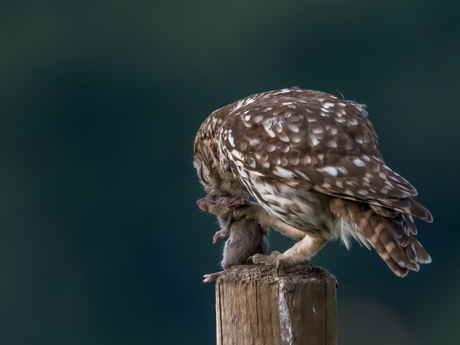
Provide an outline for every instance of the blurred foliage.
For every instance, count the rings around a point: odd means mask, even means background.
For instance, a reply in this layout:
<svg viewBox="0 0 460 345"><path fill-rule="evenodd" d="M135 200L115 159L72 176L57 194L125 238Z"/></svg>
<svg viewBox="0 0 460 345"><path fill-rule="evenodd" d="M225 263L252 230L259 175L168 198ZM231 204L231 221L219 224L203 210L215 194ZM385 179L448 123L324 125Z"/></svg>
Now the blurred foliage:
<svg viewBox="0 0 460 345"><path fill-rule="evenodd" d="M459 3L455 1L272 1L72 1L8 1L0 3L0 230L0 344L210 344L214 342L214 286L201 284L201 275L218 269L222 245L211 245L211 236L217 228L214 218L199 212L194 201L203 195L192 165L193 139L201 123L211 111L253 93L293 86L330 92L368 105L370 118L380 136L381 150L388 164L414 184L421 194L417 199L434 213L434 224L419 224L420 240L433 257L433 263L403 279L396 278L377 255L355 245L349 253L338 243L329 244L313 261L334 273L339 279L340 344L452 344L460 342L458 284L460 239L458 203L460 158L458 100L460 89ZM293 243L275 232L271 234L271 249L285 250Z"/></svg>

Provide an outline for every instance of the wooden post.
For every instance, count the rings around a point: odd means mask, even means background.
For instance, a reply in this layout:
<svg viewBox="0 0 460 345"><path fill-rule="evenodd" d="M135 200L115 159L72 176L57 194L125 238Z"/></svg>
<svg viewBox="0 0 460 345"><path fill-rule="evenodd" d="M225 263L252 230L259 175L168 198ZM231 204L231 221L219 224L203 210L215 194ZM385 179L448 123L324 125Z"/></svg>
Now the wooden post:
<svg viewBox="0 0 460 345"><path fill-rule="evenodd" d="M337 345L336 316L336 291L337 283L335 277L327 271L319 267L309 268L290 268L281 272L279 277L273 268L265 266L251 265L230 267L216 282L216 301L217 345L224 345L232 344L239 345L272 345L285 344L294 345L298 344L307 345Z"/></svg>

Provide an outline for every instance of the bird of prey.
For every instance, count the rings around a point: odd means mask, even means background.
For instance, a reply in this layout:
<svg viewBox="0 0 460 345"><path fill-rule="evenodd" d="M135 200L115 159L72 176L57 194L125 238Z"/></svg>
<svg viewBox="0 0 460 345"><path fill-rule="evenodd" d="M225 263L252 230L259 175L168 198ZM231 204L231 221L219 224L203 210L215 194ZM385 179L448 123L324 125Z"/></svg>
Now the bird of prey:
<svg viewBox="0 0 460 345"><path fill-rule="evenodd" d="M253 257L253 262L284 267L300 264L309 260L329 241L340 238L348 248L351 237L367 246L371 245L396 275L402 277L410 270L419 271L419 263L429 263L432 259L416 238L417 231L413 216L431 223L432 217L429 211L413 199L418 193L409 182L386 165L378 147L377 137L364 106L353 101L344 100L327 93L297 88L289 88L255 94L216 110L204 121L197 133L194 145L194 164L199 178L207 193L240 196L252 201L260 223L273 228L297 241L294 246L283 253L274 252L268 256L258 254Z"/></svg>

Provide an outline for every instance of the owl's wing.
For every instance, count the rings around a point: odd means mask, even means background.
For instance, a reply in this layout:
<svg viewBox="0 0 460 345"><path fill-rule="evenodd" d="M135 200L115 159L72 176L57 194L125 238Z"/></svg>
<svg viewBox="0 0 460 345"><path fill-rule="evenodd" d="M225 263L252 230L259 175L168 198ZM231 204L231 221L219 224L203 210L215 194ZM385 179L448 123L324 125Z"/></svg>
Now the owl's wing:
<svg viewBox="0 0 460 345"><path fill-rule="evenodd" d="M299 194L304 190L311 189L323 194L370 204L384 213L386 209L401 211L428 221L433 221L430 212L411 198L418 194L415 189L409 182L386 166L378 149L377 136L370 123L363 105L339 99L326 93L297 89L286 89L280 91L279 97L269 97L247 98L239 102L225 119L220 134L221 165L229 164L234 175L257 200L262 189L270 188L269 194L276 196L282 186L292 186Z"/></svg>

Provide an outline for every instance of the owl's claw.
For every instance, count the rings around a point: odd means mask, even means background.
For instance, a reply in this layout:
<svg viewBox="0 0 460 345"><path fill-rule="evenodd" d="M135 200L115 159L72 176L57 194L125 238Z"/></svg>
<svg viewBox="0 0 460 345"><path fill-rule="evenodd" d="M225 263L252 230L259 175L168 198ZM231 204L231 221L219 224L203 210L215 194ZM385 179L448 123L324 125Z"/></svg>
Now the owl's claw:
<svg viewBox="0 0 460 345"><path fill-rule="evenodd" d="M280 275L280 270L284 269L285 267L286 266L284 261L283 260L279 260L277 261L276 262L276 271L277 275Z"/></svg>
<svg viewBox="0 0 460 345"><path fill-rule="evenodd" d="M280 272L292 266L293 267L295 266L302 269L307 269L312 270L313 266L310 261L306 261L292 265L288 264L288 261L284 258L282 254L274 250L269 256L260 254L256 254L248 258L248 262L252 261L252 263L257 264L263 264L271 266L275 268L277 275L280 275Z"/></svg>
<svg viewBox="0 0 460 345"><path fill-rule="evenodd" d="M274 265L275 263L275 259L282 253L275 251L273 251L270 255L256 254L255 254L249 258L251 258L253 263L256 264Z"/></svg>
<svg viewBox="0 0 460 345"><path fill-rule="evenodd" d="M286 268L287 266L286 262L282 259L279 257L282 255L280 252L274 251L269 256L260 254L256 254L248 258L248 262L250 259L255 264L263 264L271 266L275 266L276 271L278 275L282 269Z"/></svg>

